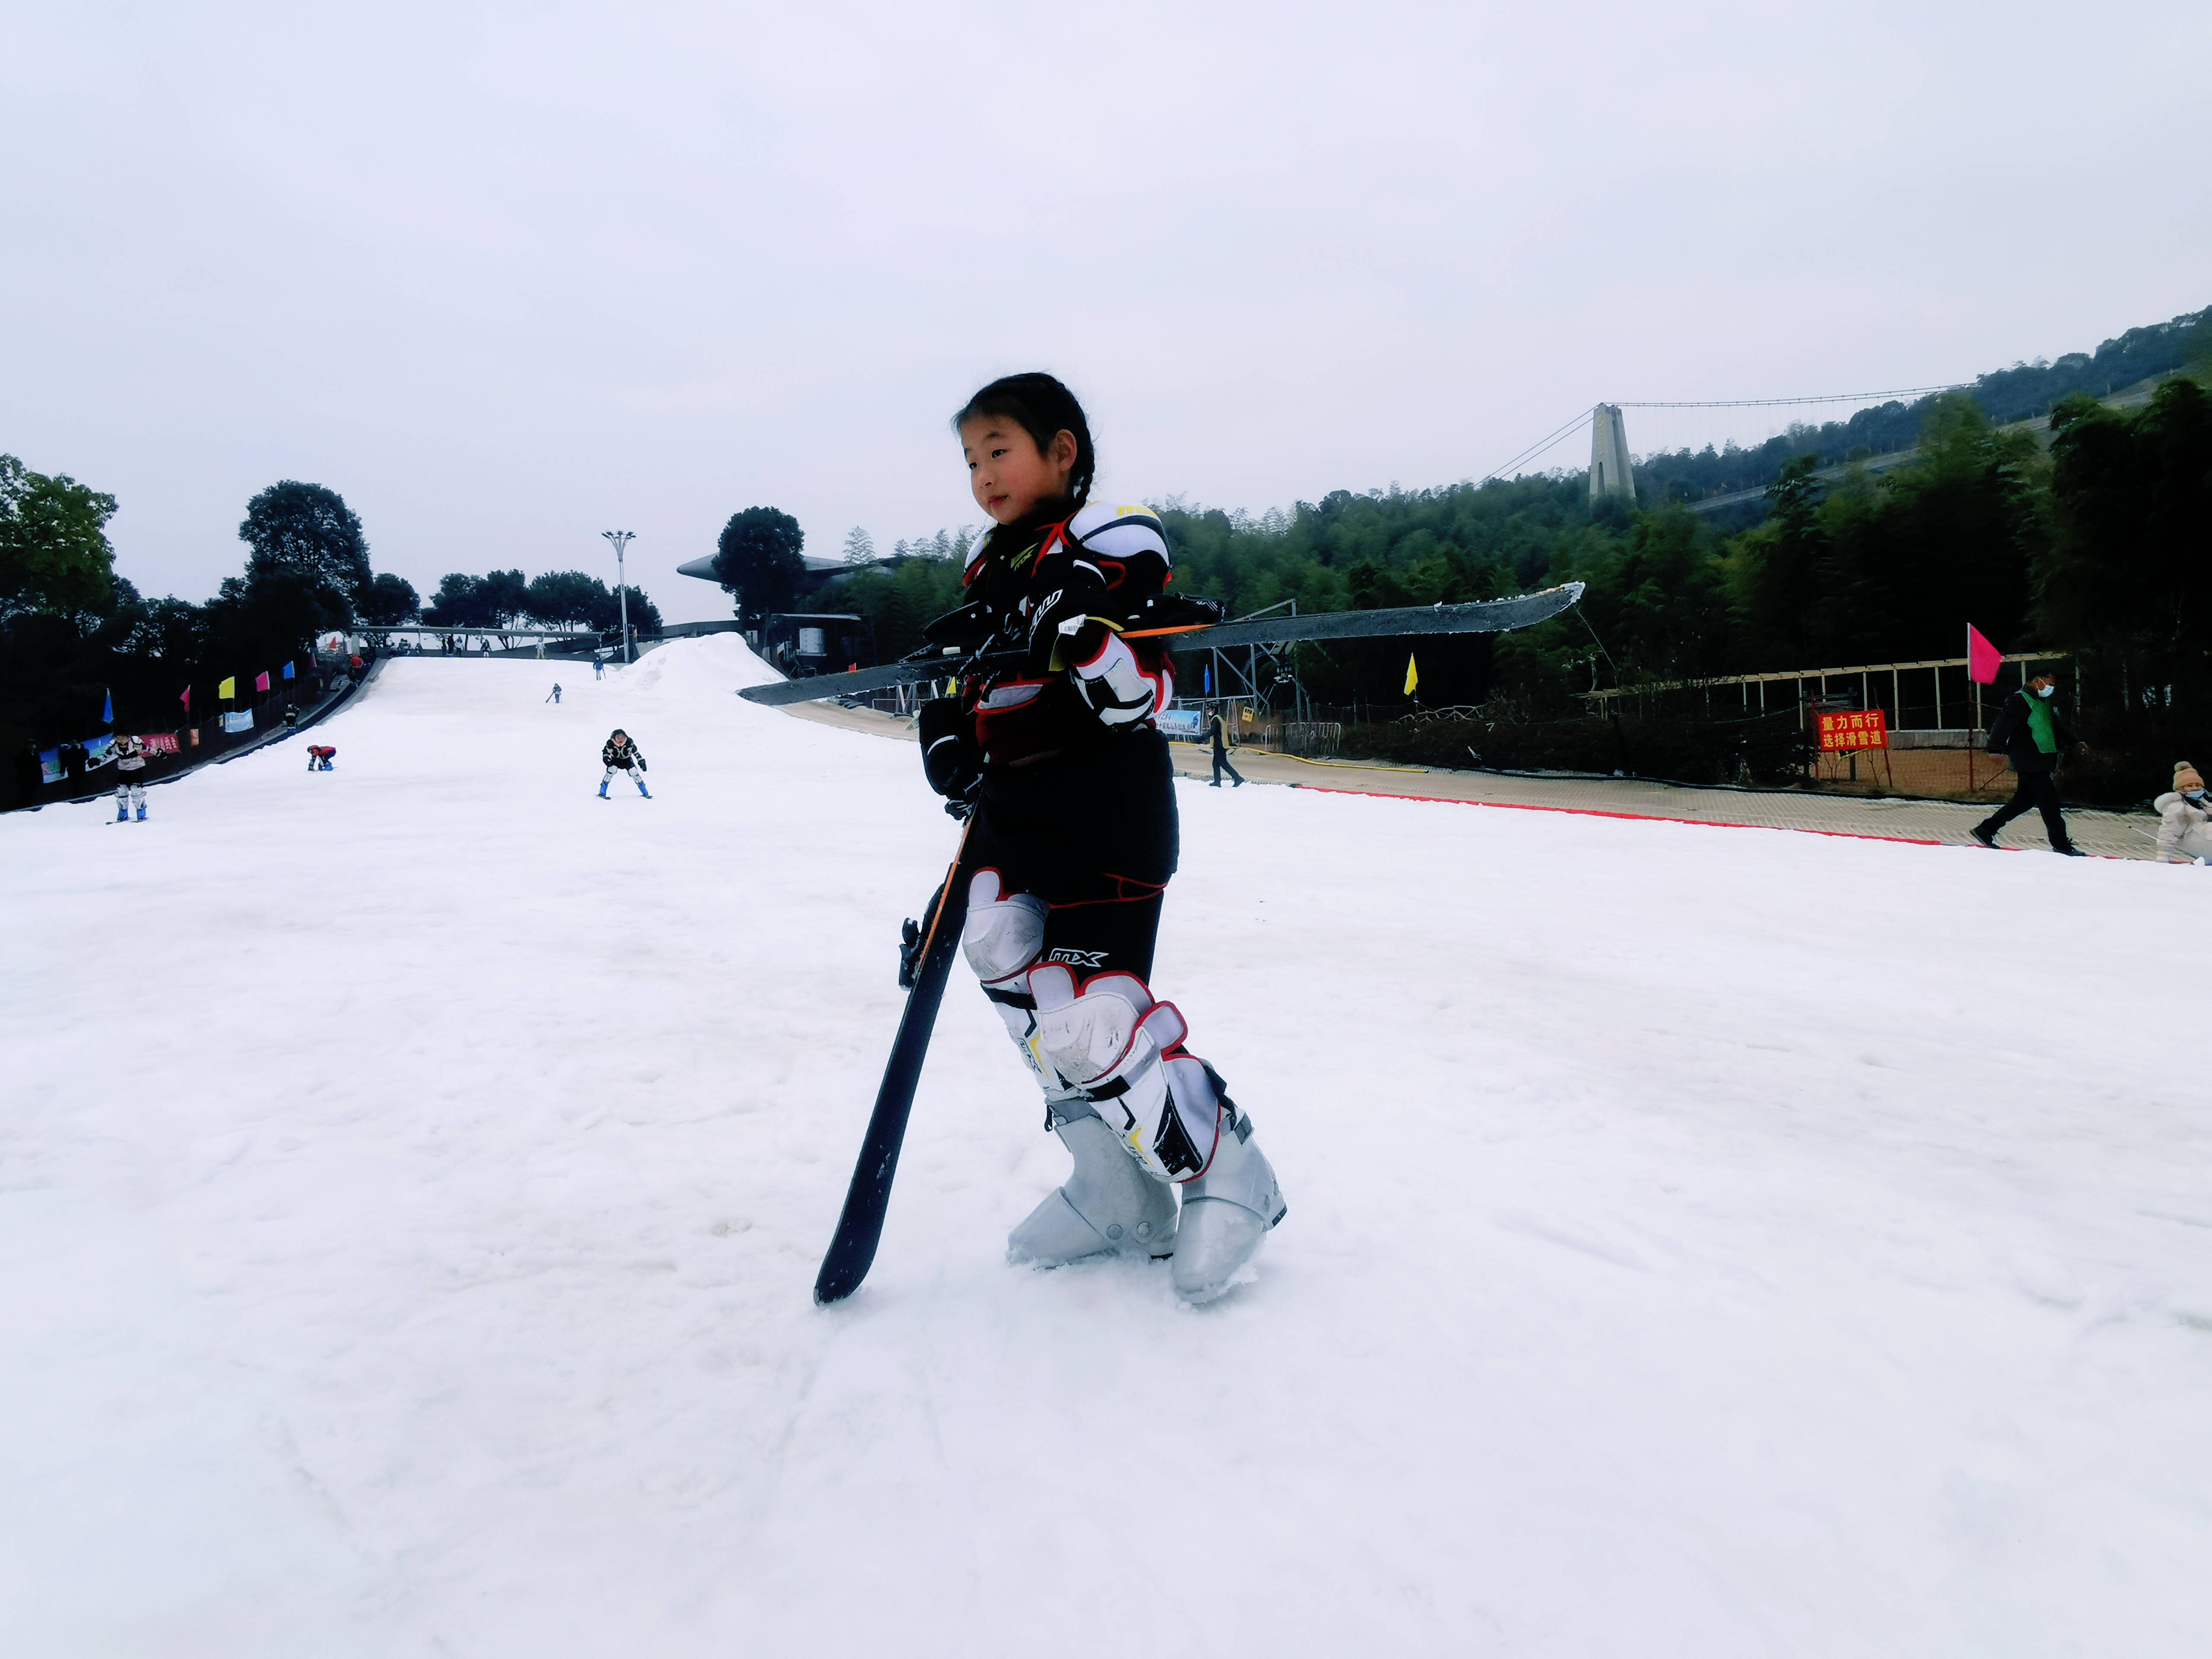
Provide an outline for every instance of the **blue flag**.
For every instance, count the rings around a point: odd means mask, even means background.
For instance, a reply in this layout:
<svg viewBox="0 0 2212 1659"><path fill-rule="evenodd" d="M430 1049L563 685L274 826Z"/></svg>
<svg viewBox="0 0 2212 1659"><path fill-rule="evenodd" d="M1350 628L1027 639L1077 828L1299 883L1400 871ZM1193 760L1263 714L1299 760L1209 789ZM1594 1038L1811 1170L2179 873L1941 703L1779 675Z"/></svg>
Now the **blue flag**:
<svg viewBox="0 0 2212 1659"><path fill-rule="evenodd" d="M103 725L112 726L113 723L112 696L112 690L104 692L104 703L101 721Z"/></svg>
<svg viewBox="0 0 2212 1659"><path fill-rule="evenodd" d="M288 660L283 666L282 678L288 680L295 678L295 662Z"/></svg>

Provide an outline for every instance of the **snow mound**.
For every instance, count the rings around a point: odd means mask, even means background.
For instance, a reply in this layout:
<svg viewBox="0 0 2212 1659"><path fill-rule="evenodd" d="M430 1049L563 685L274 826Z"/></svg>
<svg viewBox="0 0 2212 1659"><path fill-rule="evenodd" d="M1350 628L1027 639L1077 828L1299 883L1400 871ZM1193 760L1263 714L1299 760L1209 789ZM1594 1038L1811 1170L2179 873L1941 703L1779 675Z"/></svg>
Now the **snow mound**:
<svg viewBox="0 0 2212 1659"><path fill-rule="evenodd" d="M760 659L738 633L730 632L672 640L649 651L632 665L610 664L606 682L617 696L656 697L670 706L732 694L742 688L781 680L783 677Z"/></svg>
<svg viewBox="0 0 2212 1659"><path fill-rule="evenodd" d="M734 635L672 642L598 683L572 663L400 659L327 727L339 769L308 775L297 739L153 791L149 823L103 828L100 805L0 817L0 1032L9 1060L0 1148L0 1624L8 1652L252 1656L1166 1653L1822 1656L2212 1652L2212 1227L2206 1094L2185 1062L2203 997L2183 939L2212 884L2170 868L1183 782L1183 871L1170 896L1156 977L1255 1121L1291 1203L1250 1283L1209 1309L1179 1309L1158 1265L1008 1270L1003 1237L1066 1169L992 1006L956 980L923 1077L877 1268L851 1304L818 1311L809 1297L898 1016L896 925L921 910L958 840L904 746L763 710L731 694L769 673ZM599 742L620 723L648 757L653 795L598 798Z"/></svg>

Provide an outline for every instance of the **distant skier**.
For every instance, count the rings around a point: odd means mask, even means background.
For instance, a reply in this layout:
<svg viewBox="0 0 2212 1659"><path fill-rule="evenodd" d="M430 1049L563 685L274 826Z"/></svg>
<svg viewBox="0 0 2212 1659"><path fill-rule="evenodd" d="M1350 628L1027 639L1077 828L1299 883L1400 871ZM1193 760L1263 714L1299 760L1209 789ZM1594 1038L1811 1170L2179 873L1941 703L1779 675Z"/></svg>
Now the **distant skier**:
<svg viewBox="0 0 2212 1659"><path fill-rule="evenodd" d="M307 751L308 764L307 769L311 771L329 771L333 769L332 763L336 751L335 746L323 745L309 745Z"/></svg>
<svg viewBox="0 0 2212 1659"><path fill-rule="evenodd" d="M562 695L562 688L556 681L553 685L548 699L556 706L559 706Z"/></svg>
<svg viewBox="0 0 2212 1659"><path fill-rule="evenodd" d="M602 651L594 653L593 665L595 680L603 679L605 659L605 653Z"/></svg>
<svg viewBox="0 0 2212 1659"><path fill-rule="evenodd" d="M647 769L644 757L623 730L617 727L602 748L602 758L605 769L599 794L601 799L608 799L608 787L616 773L621 770L635 783L642 797L652 799L641 775Z"/></svg>
<svg viewBox="0 0 2212 1659"><path fill-rule="evenodd" d="M1210 728L1213 775L1210 787L1219 787L1222 774L1226 771L1233 782L1233 787L1240 787L1243 780L1230 763L1228 757L1228 729L1226 720L1217 710L1212 716Z"/></svg>
<svg viewBox="0 0 2212 1659"><path fill-rule="evenodd" d="M1274 1173L1217 1073L1186 1048L1184 1019L1149 988L1164 891L1178 862L1173 763L1153 716L1171 701L1174 676L1165 651L1121 633L1167 584L1170 553L1161 521L1143 507L1086 505L1097 462L1085 416L1075 397L1053 376L1025 373L987 385L955 418L975 496L994 526L970 557L963 584L974 631L1028 652L1021 669L969 678L956 696L925 703L918 720L927 775L958 814L973 811L962 867L972 870L963 948L1044 1094L1048 1121L1075 1159L1072 1176L1010 1235L1009 1260L1051 1266L1103 1253L1173 1257L1172 1285L1186 1302L1219 1297L1286 1210Z"/></svg>
<svg viewBox="0 0 2212 1659"><path fill-rule="evenodd" d="M119 780L114 792L117 806L117 823L124 822L130 815L130 809L135 807L137 821L144 822L147 817L146 797L143 775L147 763L147 750L142 740L133 734L115 738L112 747Z"/></svg>

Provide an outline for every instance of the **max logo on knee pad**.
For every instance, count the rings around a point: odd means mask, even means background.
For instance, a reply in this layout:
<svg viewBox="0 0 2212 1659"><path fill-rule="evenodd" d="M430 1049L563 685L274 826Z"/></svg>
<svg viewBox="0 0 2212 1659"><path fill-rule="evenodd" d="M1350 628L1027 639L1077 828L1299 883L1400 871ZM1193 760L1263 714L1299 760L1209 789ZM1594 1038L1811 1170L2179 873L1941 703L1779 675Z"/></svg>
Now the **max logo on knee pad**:
<svg viewBox="0 0 2212 1659"><path fill-rule="evenodd" d="M1094 968L1102 966L1107 952L1103 951L1085 951L1065 947L1058 947L1048 952L1044 960L1078 967Z"/></svg>

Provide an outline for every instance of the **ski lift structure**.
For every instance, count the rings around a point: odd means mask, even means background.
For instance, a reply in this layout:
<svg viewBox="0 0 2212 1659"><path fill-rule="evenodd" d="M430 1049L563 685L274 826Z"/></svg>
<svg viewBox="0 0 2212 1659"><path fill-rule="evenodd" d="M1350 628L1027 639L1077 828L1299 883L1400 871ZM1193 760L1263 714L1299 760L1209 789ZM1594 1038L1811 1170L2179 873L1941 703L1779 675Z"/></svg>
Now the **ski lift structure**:
<svg viewBox="0 0 2212 1659"><path fill-rule="evenodd" d="M517 649L519 644L573 647L601 644L601 636L594 631L570 627L549 627L517 624L451 628L410 623L387 626L356 624L354 632L380 649L397 653L447 653L480 655Z"/></svg>
<svg viewBox="0 0 2212 1659"><path fill-rule="evenodd" d="M762 658L791 678L799 678L838 670L863 658L873 661L873 625L858 614L778 612L765 616L757 638L750 641Z"/></svg>
<svg viewBox="0 0 2212 1659"><path fill-rule="evenodd" d="M1292 645L1250 645L1241 649L1207 648L1204 653L1200 695L1192 697L1179 691L1173 706L1200 710L1208 717L1224 708L1277 709L1278 699L1288 695L1288 716L1300 726L1308 723L1311 705L1297 672ZM1289 599L1231 620L1247 622L1285 611L1293 617L1298 614L1297 600Z"/></svg>

